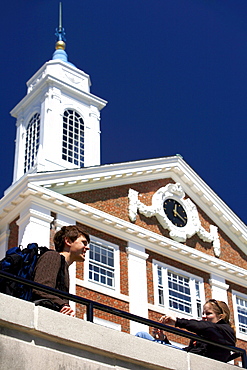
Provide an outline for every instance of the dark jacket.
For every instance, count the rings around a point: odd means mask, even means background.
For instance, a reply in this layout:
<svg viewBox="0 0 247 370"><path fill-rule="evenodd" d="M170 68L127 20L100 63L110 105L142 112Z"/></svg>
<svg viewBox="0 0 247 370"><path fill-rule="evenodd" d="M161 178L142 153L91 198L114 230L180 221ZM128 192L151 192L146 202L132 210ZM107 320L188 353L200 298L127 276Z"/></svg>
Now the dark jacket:
<svg viewBox="0 0 247 370"><path fill-rule="evenodd" d="M235 346L236 339L234 331L229 324L228 324L223 320L218 321L217 323L213 323L208 321L204 321L181 319L177 319L175 326L181 328L185 329L194 333L203 338L211 340L221 344ZM230 355L230 351L219 347L208 344L198 341L191 340L189 346L184 348L185 351L197 354L213 359L224 362L228 361Z"/></svg>
<svg viewBox="0 0 247 370"><path fill-rule="evenodd" d="M68 265L65 260L64 256L55 251L51 250L44 253L39 259L35 268L34 275L34 281L41 284L57 289L67 292L69 292L69 278ZM68 305L69 301L66 299L60 298L51 294L47 293L34 289L33 294L32 300L36 302L42 300L39 304L52 309L59 311L64 305ZM50 306L49 302L55 306ZM46 302L43 300L47 300Z"/></svg>

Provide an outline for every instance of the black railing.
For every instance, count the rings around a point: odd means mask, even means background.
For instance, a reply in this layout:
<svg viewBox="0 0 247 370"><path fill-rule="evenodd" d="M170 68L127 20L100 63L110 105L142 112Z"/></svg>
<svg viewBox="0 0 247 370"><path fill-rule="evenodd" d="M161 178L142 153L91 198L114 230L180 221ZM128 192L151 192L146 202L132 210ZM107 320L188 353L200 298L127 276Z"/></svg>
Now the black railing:
<svg viewBox="0 0 247 370"><path fill-rule="evenodd" d="M153 327L178 335L197 341L198 341L212 345L234 352L236 354L235 358L241 357L242 361L242 367L247 369L247 360L246 351L242 348L224 345L198 336L192 333L173 327L148 319L127 312L81 297L68 293L25 279L8 273L0 270L0 277L6 278L7 280L11 280L31 287L47 293L51 293L62 298L68 299L76 303L86 305L87 309L87 321L93 322L93 310L96 309L133 321L149 326Z"/></svg>

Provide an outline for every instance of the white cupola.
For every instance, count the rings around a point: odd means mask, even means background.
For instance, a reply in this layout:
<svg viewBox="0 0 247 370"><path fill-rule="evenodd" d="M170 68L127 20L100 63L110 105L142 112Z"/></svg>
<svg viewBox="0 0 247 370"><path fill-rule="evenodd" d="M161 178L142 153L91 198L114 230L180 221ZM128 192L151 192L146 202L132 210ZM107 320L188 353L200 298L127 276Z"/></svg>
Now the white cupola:
<svg viewBox="0 0 247 370"><path fill-rule="evenodd" d="M106 106L106 101L90 93L91 84L89 75L75 67L68 59L65 49L65 34L62 24L62 12L60 3L59 22L59 27L56 31L57 41L53 58L42 66L27 83L27 94L16 106L11 112L12 116L16 118L16 140L13 184L24 175L30 173L53 171L100 165L100 110Z"/></svg>

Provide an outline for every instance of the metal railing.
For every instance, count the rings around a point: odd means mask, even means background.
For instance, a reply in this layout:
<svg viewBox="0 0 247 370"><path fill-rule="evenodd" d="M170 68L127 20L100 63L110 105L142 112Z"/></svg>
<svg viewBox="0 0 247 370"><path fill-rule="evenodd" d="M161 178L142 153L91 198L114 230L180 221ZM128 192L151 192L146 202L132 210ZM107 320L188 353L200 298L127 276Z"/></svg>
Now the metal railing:
<svg viewBox="0 0 247 370"><path fill-rule="evenodd" d="M47 293L51 293L59 297L67 299L79 304L85 305L87 308L87 321L93 322L93 310L96 309L133 321L149 326L153 327L178 335L191 339L195 341L198 341L225 349L230 351L236 353L236 358L241 356L242 362L242 367L247 369L247 360L246 351L242 348L224 345L198 336L192 333L173 327L163 324L157 322L149 319L138 316L125 311L120 310L91 300L68 293L28 280L8 273L0 270L0 276L8 280L14 281L20 283Z"/></svg>

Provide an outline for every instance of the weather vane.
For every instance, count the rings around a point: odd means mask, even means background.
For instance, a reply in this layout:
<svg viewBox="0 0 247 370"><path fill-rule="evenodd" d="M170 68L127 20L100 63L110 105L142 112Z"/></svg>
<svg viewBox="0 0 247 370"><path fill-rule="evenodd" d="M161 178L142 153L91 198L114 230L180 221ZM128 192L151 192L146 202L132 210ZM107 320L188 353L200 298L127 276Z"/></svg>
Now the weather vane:
<svg viewBox="0 0 247 370"><path fill-rule="evenodd" d="M62 26L62 4L60 1L59 6L59 25L57 29L56 27L56 32L55 34L57 38L57 41L61 41L65 42L66 40L65 35L65 31L63 27Z"/></svg>

